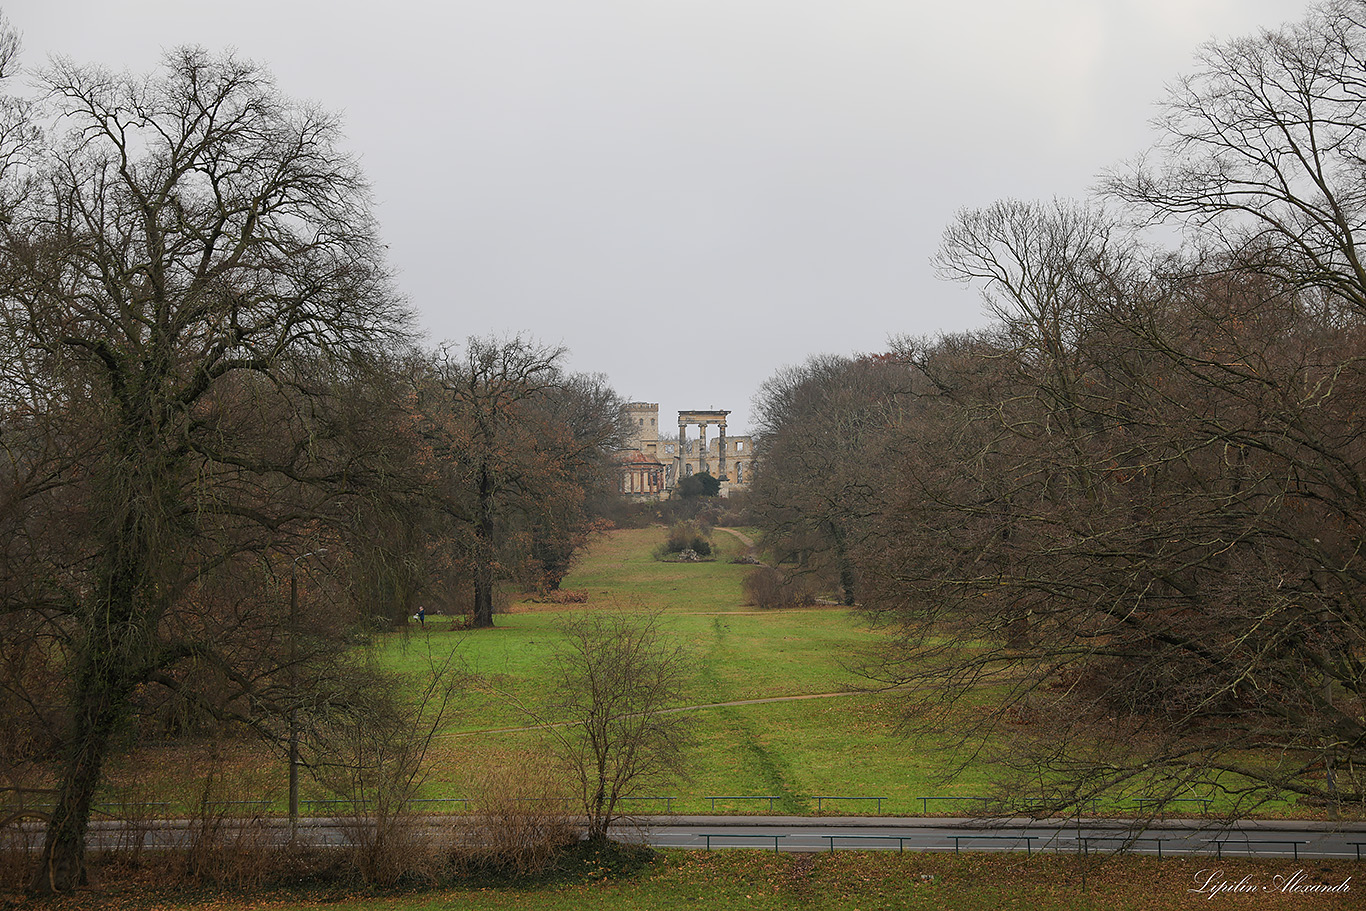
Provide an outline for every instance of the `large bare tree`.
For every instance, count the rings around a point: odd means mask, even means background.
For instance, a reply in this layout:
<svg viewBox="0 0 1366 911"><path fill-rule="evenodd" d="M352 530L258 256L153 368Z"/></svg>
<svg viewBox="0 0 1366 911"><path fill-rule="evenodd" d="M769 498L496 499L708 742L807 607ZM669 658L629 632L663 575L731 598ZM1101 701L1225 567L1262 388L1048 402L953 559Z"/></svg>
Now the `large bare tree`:
<svg viewBox="0 0 1366 911"><path fill-rule="evenodd" d="M471 338L462 350L449 348L437 354L417 405L424 418L424 435L440 466L435 499L454 523L454 542L473 580L472 624L477 627L492 627L495 586L522 574L534 563L543 582L557 584L592 517L586 505L612 482L607 457L622 444L623 428L620 400L600 376L567 375L560 366L565 350L516 337L504 340Z"/></svg>
<svg viewBox="0 0 1366 911"><path fill-rule="evenodd" d="M948 235L943 259L985 279L1002 319L994 335L904 350L922 375L926 406L895 477L900 503L883 517L881 546L863 552L878 586L874 604L900 620L906 636L886 670L892 679L934 681L961 730L963 697L988 700L996 711L970 715L1012 733L999 759L1050 793L1053 810L1082 807L1098 796L1125 794L1151 799L1231 792L1243 806L1289 793L1338 805L1363 799L1362 660L1366 622L1360 603L1361 443L1352 416L1363 402L1361 330L1323 304L1323 295L1266 276L1263 257L1249 267L1226 255L1139 263L1104 254L1106 231L1076 249L1059 242L1078 219L1038 206L1026 232L1006 232L1014 205L966 215ZM1063 333L1039 313L1071 313Z"/></svg>
<svg viewBox="0 0 1366 911"><path fill-rule="evenodd" d="M147 687L182 685L187 663L211 670L249 695L270 689L292 657L282 649L262 650L285 630L272 597L273 627L260 597L229 597L243 571L290 576L315 543L332 494L354 476L325 430L326 390L343 385L401 333L407 317L389 289L361 175L341 149L335 118L285 98L260 66L188 47L170 52L158 72L143 78L59 61L43 74L44 100L27 115L46 132L7 162L0 194L6 208L0 228L0 342L6 358L0 389L4 426L3 496L10 535L0 558L4 621L43 646L68 682L62 696L57 800L32 885L39 890L68 890L85 881L84 845L87 822L111 742ZM204 610L236 611L259 635L220 639Z"/></svg>
<svg viewBox="0 0 1366 911"><path fill-rule="evenodd" d="M1108 191L1144 221L1164 220L1181 228L1189 243L1180 254L1143 250L1124 223L1088 207L1007 202L962 214L947 232L937 264L946 276L978 283L998 321L987 334L900 347L917 374L920 403L894 471L898 502L881 520L882 535L858 555L877 586L870 603L901 622L904 634L882 669L891 679L933 681L960 730L965 716L1007 732L999 759L1054 810L1083 808L1102 794L1173 798L1228 793L1236 810L1289 795L1336 807L1366 802L1366 717L1362 465L1363 350L1366 289L1358 245L1363 218L1362 140L1366 137L1366 6L1356 1L1321 4L1301 24L1210 47L1166 102L1163 141L1138 167L1109 179Z"/></svg>
<svg viewBox="0 0 1366 911"><path fill-rule="evenodd" d="M1162 106L1160 143L1132 168L1112 174L1105 182L1106 191L1132 204L1142 216L1177 225L1202 244L1239 250L1243 264L1270 271L1291 287L1315 287L1327 292L1338 305L1360 313L1366 309L1366 268L1359 249L1366 220L1366 174L1361 167L1366 148L1366 5L1359 0L1328 0L1313 7L1303 21L1251 37L1212 44L1204 49L1193 72L1178 81Z"/></svg>

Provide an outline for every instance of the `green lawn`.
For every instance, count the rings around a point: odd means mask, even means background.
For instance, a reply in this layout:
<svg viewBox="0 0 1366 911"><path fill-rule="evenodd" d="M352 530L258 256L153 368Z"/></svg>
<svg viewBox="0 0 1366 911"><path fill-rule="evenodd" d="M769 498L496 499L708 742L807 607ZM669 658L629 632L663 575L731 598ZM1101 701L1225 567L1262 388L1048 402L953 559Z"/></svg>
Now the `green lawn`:
<svg viewBox="0 0 1366 911"><path fill-rule="evenodd" d="M563 582L562 588L587 592L595 604L605 602L673 611L728 611L745 610L740 584L749 566L728 562L747 549L734 536L722 531L712 532L714 560L700 563L668 563L655 560L651 551L666 538L666 529L657 527L644 529L621 529L594 541L575 569Z"/></svg>
<svg viewBox="0 0 1366 911"><path fill-rule="evenodd" d="M918 813L920 796L946 793L938 777L950 760L946 744L912 743L895 730L902 699L896 694L856 692L870 684L852 669L885 635L866 626L856 614L837 606L761 612L743 604L741 581L749 566L727 562L746 547L724 531L713 533L719 559L707 564L659 563L651 555L664 529L622 530L596 540L563 588L589 595L587 605L519 605L498 616L493 630L455 631L438 619L419 631L393 636L381 647L380 660L412 673L453 650L477 682L438 742L428 796L464 796L482 763L527 761L542 737L538 732L506 730L559 719L544 711L544 694L563 612L600 607L659 612L662 631L687 651L692 672L684 705L695 706L696 738L689 777L667 788L677 812L710 811L709 795L774 795L778 812L815 813L817 796L888 797L884 813ZM870 813L876 804L854 800L822 804L822 812ZM717 812L766 812L767 802L717 803ZM737 701L853 692L847 696L724 706ZM984 790L988 783L978 779L957 785Z"/></svg>
<svg viewBox="0 0 1366 911"><path fill-rule="evenodd" d="M774 812L815 814L816 796L887 797L881 811L898 815L924 812L920 797L992 793L991 767L978 763L948 784L946 774L961 759L950 738L906 738L898 724L909 700L897 692L856 692L870 684L854 670L883 640L885 633L868 627L857 613L835 606L761 612L744 604L740 581L749 567L728 561L745 546L724 531L713 533L719 556L713 563L663 564L651 556L665 529L621 530L595 540L563 588L588 595L587 604L543 605L522 602L498 617L493 630L454 631L440 619L419 630L394 635L381 645L379 660L412 672L453 650L476 682L437 742L427 794L434 797L467 797L472 779L486 764L534 762L542 733L516 729L558 719L544 707L551 658L561 634L558 625L565 612L596 608L657 611L662 631L689 653L692 673L683 705L695 707L696 737L689 777L665 788L676 812L699 813L714 809L707 796L775 796ZM869 813L876 807L870 800L822 801L821 812ZM716 812L764 812L767 801L716 802ZM928 806L930 813L963 814L975 805L936 800ZM994 696L985 689L963 704L962 712L988 711ZM737 705L723 703L852 692L848 695ZM1265 810L1292 813L1298 808L1288 804ZM1130 808L1128 800L1100 810Z"/></svg>

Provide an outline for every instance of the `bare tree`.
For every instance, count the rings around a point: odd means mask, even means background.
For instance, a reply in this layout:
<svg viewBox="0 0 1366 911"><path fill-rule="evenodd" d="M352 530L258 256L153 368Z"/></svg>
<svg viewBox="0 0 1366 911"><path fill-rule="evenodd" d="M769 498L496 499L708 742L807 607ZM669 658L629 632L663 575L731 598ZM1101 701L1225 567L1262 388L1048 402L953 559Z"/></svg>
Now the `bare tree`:
<svg viewBox="0 0 1366 911"><path fill-rule="evenodd" d="M936 263L943 276L981 287L996 323L983 333L930 340L901 340L893 353L910 373L887 431L857 441L843 457L879 459L871 524L851 554L867 585L865 604L901 631L873 671L892 681L921 681L910 716L937 717L963 732L965 715L1004 736L998 760L1016 773L1004 790L1034 797L1045 787L1050 810L1076 809L1117 793L1153 798L1228 793L1237 811L1285 795L1320 804L1366 803L1366 521L1359 414L1366 400L1366 271L1358 247L1366 198L1361 153L1366 138L1366 3L1330 2L1316 8L1302 24L1210 47L1166 104L1165 140L1140 168L1110 179L1110 192L1147 220L1165 219L1181 227L1192 242L1181 254L1146 249L1135 240L1138 227L1092 206L1008 202L962 213L948 229ZM822 384L777 381L772 388L800 390ZM818 446L797 436L782 449Z"/></svg>
<svg viewBox="0 0 1366 911"><path fill-rule="evenodd" d="M1291 288L1315 287L1358 314L1366 309L1366 269L1359 250L1366 213L1366 176L1361 167L1366 124L1366 6L1360 0L1328 0L1312 8L1304 21L1254 37L1211 44L1201 53L1196 70L1176 83L1163 107L1161 142L1135 168L1109 176L1105 188L1118 198L1132 203L1142 216L1171 221L1209 246L1237 253L1243 265L1269 271Z"/></svg>
<svg viewBox="0 0 1366 911"><path fill-rule="evenodd" d="M58 796L32 886L40 891L73 889L85 880L85 830L106 755L122 722L146 688L181 686L187 665L209 669L255 700L289 659L277 650L261 650L281 627L279 600L230 595L247 590L228 582L310 550L331 496L349 477L321 430L329 376L352 375L400 334L408 316L390 293L361 175L337 148L338 126L332 117L282 98L265 71L242 60L185 49L169 52L159 73L142 79L59 61L44 75L49 142L3 174L7 212L0 229L0 342L8 358L0 385L4 427L3 495L14 533L0 558L5 621L39 635L67 681ZM226 605L241 618L242 635L221 642L206 610Z"/></svg>
<svg viewBox="0 0 1366 911"><path fill-rule="evenodd" d="M791 561L832 590L838 588L846 605L857 601L860 587L853 552L871 528L871 521L884 507L885 484L880 472L889 431L896 425L911 375L897 358L878 356L848 357L816 356L800 366L781 371L763 385L756 399L764 456L758 464L751 490L752 509L765 530L765 546L774 550L780 563Z"/></svg>
<svg viewBox="0 0 1366 911"><path fill-rule="evenodd" d="M621 399L603 375L570 374L539 404L540 446L558 466L559 483L546 487L538 501L538 508L524 516L522 523L531 548L523 579L529 591L556 591L591 535L611 525L603 519L619 499L619 467L612 456L621 449L628 430Z"/></svg>
<svg viewBox="0 0 1366 911"><path fill-rule="evenodd" d="M1016 732L1000 759L1036 784L1047 782L1054 810L1081 807L1094 797L1124 792L1157 798L1223 790L1250 804L1288 792L1331 803L1362 800L1361 649L1365 627L1359 596L1360 443L1347 415L1363 400L1360 331L1344 331L1311 296L1268 277L1259 258L1249 269L1230 259L1133 263L1101 256L1094 245L1051 255L1069 222L1045 217L1008 245L983 245L950 231L951 257L980 264L995 290L1049 302L1046 311L1074 313L1069 334L1043 350L1014 321L1033 327L1040 308L1001 311L1005 328L994 337L907 352L926 377L931 411L897 476L901 502L883 520L885 547L869 554L869 576L882 582L874 602L899 617L907 634L887 669L891 678L933 680L950 705L986 684L999 701L985 720Z"/></svg>
<svg viewBox="0 0 1366 911"><path fill-rule="evenodd" d="M588 840L606 842L610 827L627 814L622 802L683 772L691 725L686 714L668 711L681 703L687 683L686 652L662 640L657 615L614 610L577 613L562 623L565 639L555 659L556 672L548 709L561 724L547 726L546 732L575 780L587 821Z"/></svg>
<svg viewBox="0 0 1366 911"><path fill-rule="evenodd" d="M500 521L532 492L529 475L535 471L536 429L525 418L534 400L549 394L559 377L558 364L564 350L534 345L517 338L502 342L470 339L462 353L442 351L435 378L440 397L423 406L431 421L430 438L453 473L449 480L448 513L462 523L473 578L474 602L470 613L474 627L493 626L494 589L499 577Z"/></svg>
<svg viewBox="0 0 1366 911"><path fill-rule="evenodd" d="M423 416L425 437L440 466L436 498L455 525L454 538L473 579L472 625L492 627L495 586L536 564L539 578L557 583L592 519L587 502L610 484L607 455L618 446L622 434L619 399L601 378L564 374L559 365L565 350L515 338L503 341L470 339L461 353L446 350L439 354L418 406Z"/></svg>

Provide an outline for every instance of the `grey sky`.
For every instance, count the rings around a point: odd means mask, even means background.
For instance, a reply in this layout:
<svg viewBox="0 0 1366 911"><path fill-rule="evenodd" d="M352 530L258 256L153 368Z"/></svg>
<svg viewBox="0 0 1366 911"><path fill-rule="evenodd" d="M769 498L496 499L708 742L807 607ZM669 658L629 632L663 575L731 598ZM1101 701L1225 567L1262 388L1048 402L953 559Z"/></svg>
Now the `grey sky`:
<svg viewBox="0 0 1366 911"><path fill-rule="evenodd" d="M391 262L432 341L521 332L571 348L571 369L606 373L623 396L660 403L664 428L681 408L732 408L731 434L748 430L751 395L774 370L820 352L882 351L890 334L931 334L983 323L976 294L935 280L928 262L953 212L1004 197L1041 198L1084 195L1099 173L1147 147L1154 103L1207 39L1244 35L1303 15L1308 0L983 0L955 5L904 0L406 0L363 4L347 0L10 0L3 9L24 35L24 64L34 70L51 54L142 72L154 67L163 49L189 43L235 50L272 68L283 91L343 113L350 142L372 182Z"/></svg>

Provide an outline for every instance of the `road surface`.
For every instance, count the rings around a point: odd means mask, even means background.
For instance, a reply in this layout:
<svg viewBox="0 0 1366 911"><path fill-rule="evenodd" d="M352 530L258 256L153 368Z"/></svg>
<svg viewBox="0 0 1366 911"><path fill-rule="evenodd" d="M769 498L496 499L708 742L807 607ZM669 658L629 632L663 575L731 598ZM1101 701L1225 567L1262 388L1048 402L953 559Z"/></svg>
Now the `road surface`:
<svg viewBox="0 0 1366 911"><path fill-rule="evenodd" d="M1230 827L1199 819L1161 821L1136 830L1132 821L1112 819L1050 820L907 817L649 816L614 831L616 837L664 848L712 850L744 848L796 853L853 850L996 852L1104 852L1120 850L1162 856L1189 854L1231 857L1321 858L1360 859L1366 843L1366 823L1336 823L1305 821L1245 821ZM188 821L171 819L130 823L108 820L92 821L89 837L91 848L128 848L140 842L143 848L182 846L190 842L193 833ZM313 817L299 820L296 838L307 845L347 845L354 830L343 817ZM286 844L290 836L289 821L275 816L224 825L224 832L266 829L272 842ZM11 838L20 837L35 849L41 838L41 824L35 821L5 830ZM432 825L441 829L457 821L458 817L431 816Z"/></svg>

